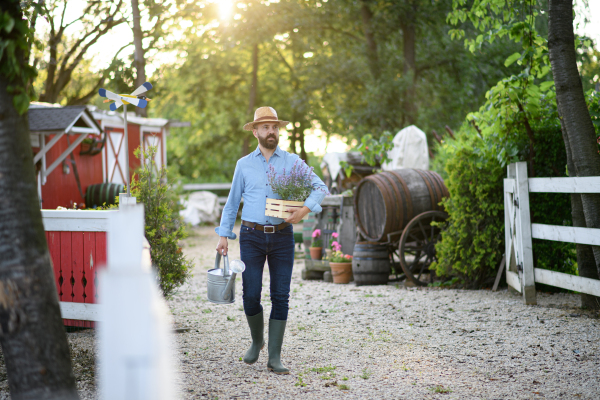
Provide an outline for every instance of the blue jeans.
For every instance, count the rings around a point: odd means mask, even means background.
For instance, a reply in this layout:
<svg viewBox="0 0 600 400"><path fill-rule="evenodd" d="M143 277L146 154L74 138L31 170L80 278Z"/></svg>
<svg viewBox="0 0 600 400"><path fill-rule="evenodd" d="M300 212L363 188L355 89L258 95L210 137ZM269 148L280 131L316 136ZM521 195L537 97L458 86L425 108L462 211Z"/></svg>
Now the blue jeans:
<svg viewBox="0 0 600 400"><path fill-rule="evenodd" d="M265 261L268 261L270 280L270 296L272 304L270 319L281 320L287 320L289 305L290 286L294 260L294 246L293 229L291 225L275 233L265 233L242 225L240 232L240 248L241 258L245 265L245 270L242 274L243 284L243 302L245 314L249 316L255 316L263 310L261 303L262 280Z"/></svg>

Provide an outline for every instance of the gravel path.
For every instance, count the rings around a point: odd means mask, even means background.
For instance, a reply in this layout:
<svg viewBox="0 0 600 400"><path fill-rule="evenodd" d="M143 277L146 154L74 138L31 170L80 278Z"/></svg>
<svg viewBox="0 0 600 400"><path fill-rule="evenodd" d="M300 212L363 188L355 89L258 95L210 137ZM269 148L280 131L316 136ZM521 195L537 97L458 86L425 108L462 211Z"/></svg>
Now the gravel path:
<svg viewBox="0 0 600 400"><path fill-rule="evenodd" d="M340 285L300 279L302 261L297 261L293 275L289 317L282 355L283 364L291 369L291 375L279 376L266 370L267 352L265 346L256 365L246 365L240 360L251 341L241 304L241 277L237 283L236 304L216 305L206 301L206 271L213 267L217 238L212 227L194 229L192 236L185 241L184 252L195 259L194 277L169 303L177 326L190 327L188 332L176 334L180 370L179 381L182 399L291 399L295 397L321 399L534 399L538 398L585 399L600 399L600 332L598 315L581 310L579 295L538 293L538 306L524 306L520 297L505 290L499 292L425 288L406 288L402 285L370 286ZM82 399L96 399L93 362L95 337L93 329L68 334L73 354L74 368ZM262 302L267 316L270 311L268 273L266 269ZM8 398L5 367L0 363L0 399ZM239 257L238 240L230 242L231 259Z"/></svg>
<svg viewBox="0 0 600 400"><path fill-rule="evenodd" d="M599 354L600 334L598 315L581 311L579 295L538 293L539 306L524 306L520 297L505 290L498 292L422 288L406 288L402 285L370 286L340 285L300 279L302 261L297 261L292 281L289 319L282 355L283 363L293 371L289 376L278 376L266 370L267 352L265 347L255 365L246 365L240 360L251 340L241 305L241 281L237 283L237 302L232 305L215 305L206 300L206 270L213 267L217 238L212 228L202 228L195 231L196 235L186 240L185 252L196 259L195 277L170 303L177 323L192 328L190 332L177 335L181 367L180 384L184 399L274 398L283 399L298 396L305 398L412 399L432 398L461 399L600 398ZM263 304L266 316L270 311L267 271L264 278ZM231 259L239 257L238 240L230 242Z"/></svg>

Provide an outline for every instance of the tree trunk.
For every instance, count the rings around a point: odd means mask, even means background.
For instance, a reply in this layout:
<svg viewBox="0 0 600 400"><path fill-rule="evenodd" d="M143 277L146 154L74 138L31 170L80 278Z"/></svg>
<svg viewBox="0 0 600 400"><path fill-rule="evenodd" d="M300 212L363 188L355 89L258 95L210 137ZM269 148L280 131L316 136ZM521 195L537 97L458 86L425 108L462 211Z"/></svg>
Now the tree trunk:
<svg viewBox="0 0 600 400"><path fill-rule="evenodd" d="M362 0L361 5L361 13L363 24L363 28L367 46L366 51L370 70L373 78L377 80L380 76L380 72L377 48L377 44L373 32L372 22L373 14L369 7L369 0Z"/></svg>
<svg viewBox="0 0 600 400"><path fill-rule="evenodd" d="M576 63L576 55L574 45L573 18L572 0L549 0L549 38L548 43L551 66L556 88L558 109L561 120L563 136L567 150L571 155L573 170L569 169L570 176L584 177L589 176L600 176L600 157L598 153L595 132L585 100L581 81ZM600 194L580 194L586 228L600 228ZM597 275L600 262L600 246L591 246L595 258Z"/></svg>
<svg viewBox="0 0 600 400"><path fill-rule="evenodd" d="M577 244L576 248L578 271L579 276L594 279L599 279L599 275L594 256L592 246L587 245ZM581 194L571 194L572 221L574 227L586 227L586 225L581 198ZM570 172L575 170L573 163L573 158L568 141L568 137L565 134L564 119L560 118L566 150L567 160L567 166L570 177L574 174ZM589 309L600 309L600 297L587 294L581 294L581 301L583 306Z"/></svg>
<svg viewBox="0 0 600 400"><path fill-rule="evenodd" d="M23 85L17 80L11 81L4 75L0 75L0 255L0 342L7 370L10 393L13 400L28 399L78 399L74 377L72 373L69 348L62 322L54 278L38 201L37 190L27 119L27 114L20 116L14 107L7 87ZM18 20L23 18L18 1L14 0L2 6L2 11L8 11L11 17ZM2 31L0 39L15 40L10 35ZM22 51L17 61L22 66L24 61ZM0 60L3 64L10 61L5 57ZM12 35L21 34L13 30Z"/></svg>
<svg viewBox="0 0 600 400"><path fill-rule="evenodd" d="M256 106L256 102L258 90L258 68L259 52L258 43L253 45L252 59L252 63L253 67L252 72L252 81L249 93L249 103L247 115L253 120ZM242 149L242 157L246 156L249 152L250 146L250 137L246 135L243 142Z"/></svg>
<svg viewBox="0 0 600 400"><path fill-rule="evenodd" d="M415 124L417 119L416 94L415 83L416 85L416 27L414 21L416 12L407 12L401 21L401 28L403 32L403 51L404 61L403 70L404 74L407 78L408 86L404 93L403 105L404 115L404 120L410 125Z"/></svg>
<svg viewBox="0 0 600 400"><path fill-rule="evenodd" d="M141 17L140 16L139 5L138 0L131 0L133 17L133 30L135 51L134 54L134 62L136 70L136 74L135 87L137 88L146 82L145 63L145 53L142 41L143 35L140 22ZM147 117L147 109L145 108L134 107L137 115L144 117Z"/></svg>

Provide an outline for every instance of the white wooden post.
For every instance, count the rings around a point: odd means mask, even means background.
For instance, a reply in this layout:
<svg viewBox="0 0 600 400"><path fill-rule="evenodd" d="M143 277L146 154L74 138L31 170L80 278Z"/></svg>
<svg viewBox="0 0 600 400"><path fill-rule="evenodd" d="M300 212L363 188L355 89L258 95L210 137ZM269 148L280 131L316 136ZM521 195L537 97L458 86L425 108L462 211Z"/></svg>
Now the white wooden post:
<svg viewBox="0 0 600 400"><path fill-rule="evenodd" d="M519 239L519 233L515 227L517 217L516 208L516 167L514 163L507 166L507 179L504 180L504 194L505 216L505 247L506 269L506 280L508 285L519 292L522 292L521 281L518 274L517 267L520 263L520 255L518 252L516 244Z"/></svg>
<svg viewBox="0 0 600 400"><path fill-rule="evenodd" d="M136 197L131 196L127 193L119 193L119 209L120 209L124 206L136 205Z"/></svg>
<svg viewBox="0 0 600 400"><path fill-rule="evenodd" d="M525 304L532 305L537 304L533 261L533 258L530 212L529 201L529 185L527 173L527 162L516 162L517 216L517 224L516 228L520 234L520 239L517 243L518 249L522 258L521 265L522 293Z"/></svg>
<svg viewBox="0 0 600 400"><path fill-rule="evenodd" d="M99 276L99 296L102 307L99 328L99 392L102 398L108 400L143 400L176 399L175 374L171 333L172 321L166 304L159 291L155 275L142 267L142 251L144 232L144 205L122 206L119 212L112 214L109 222L108 239L108 266Z"/></svg>

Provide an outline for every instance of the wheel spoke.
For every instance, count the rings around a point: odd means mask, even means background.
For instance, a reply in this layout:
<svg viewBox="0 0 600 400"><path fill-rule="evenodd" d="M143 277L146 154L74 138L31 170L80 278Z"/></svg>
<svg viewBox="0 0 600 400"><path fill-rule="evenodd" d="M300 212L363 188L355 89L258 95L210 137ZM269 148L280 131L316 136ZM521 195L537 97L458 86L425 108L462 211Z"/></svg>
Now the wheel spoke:
<svg viewBox="0 0 600 400"><path fill-rule="evenodd" d="M416 241L418 241L422 240L416 237L410 232L408 232L408 236L412 238Z"/></svg>
<svg viewBox="0 0 600 400"><path fill-rule="evenodd" d="M424 263L423 263L419 272L419 274L417 280L420 280L420 278L426 265L428 265L427 262L428 259L429 261L429 257L427 257L427 258Z"/></svg>
<svg viewBox="0 0 600 400"><path fill-rule="evenodd" d="M423 226L421 220L418 220L418 225L419 223L420 230L423 235L424 238L427 238L427 235Z"/></svg>

